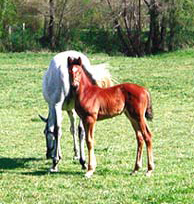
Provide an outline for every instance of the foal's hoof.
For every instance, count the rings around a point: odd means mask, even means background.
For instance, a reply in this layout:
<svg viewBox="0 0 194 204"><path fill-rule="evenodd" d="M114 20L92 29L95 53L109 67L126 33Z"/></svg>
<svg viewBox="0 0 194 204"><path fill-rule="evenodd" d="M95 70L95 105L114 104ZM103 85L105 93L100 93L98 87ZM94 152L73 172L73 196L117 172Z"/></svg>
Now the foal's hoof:
<svg viewBox="0 0 194 204"><path fill-rule="evenodd" d="M148 171L146 173L147 178L148 177L150 177L152 173L152 170Z"/></svg>
<svg viewBox="0 0 194 204"><path fill-rule="evenodd" d="M136 170L133 171L129 174L132 176L137 175L138 171Z"/></svg>
<svg viewBox="0 0 194 204"><path fill-rule="evenodd" d="M91 170L89 171L85 174L85 178L89 179L90 178L91 178L94 172L94 171Z"/></svg>

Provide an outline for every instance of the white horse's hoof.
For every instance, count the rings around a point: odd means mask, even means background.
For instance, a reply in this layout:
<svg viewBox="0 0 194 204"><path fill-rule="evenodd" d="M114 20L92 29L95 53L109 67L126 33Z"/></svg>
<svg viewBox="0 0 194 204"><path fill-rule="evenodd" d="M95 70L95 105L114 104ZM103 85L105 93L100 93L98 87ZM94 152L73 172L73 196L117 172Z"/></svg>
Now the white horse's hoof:
<svg viewBox="0 0 194 204"><path fill-rule="evenodd" d="M79 160L81 158L78 156L74 156L73 159L75 161Z"/></svg>
<svg viewBox="0 0 194 204"><path fill-rule="evenodd" d="M59 172L58 168L50 168L49 172L51 173L55 173Z"/></svg>
<svg viewBox="0 0 194 204"><path fill-rule="evenodd" d="M86 170L87 169L87 165L85 164L82 165L82 170Z"/></svg>

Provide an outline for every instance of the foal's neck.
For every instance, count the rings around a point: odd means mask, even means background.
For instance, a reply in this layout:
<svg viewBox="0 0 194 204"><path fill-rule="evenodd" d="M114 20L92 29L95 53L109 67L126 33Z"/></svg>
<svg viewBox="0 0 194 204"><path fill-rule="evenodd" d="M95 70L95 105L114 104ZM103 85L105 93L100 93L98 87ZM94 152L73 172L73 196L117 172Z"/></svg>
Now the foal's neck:
<svg viewBox="0 0 194 204"><path fill-rule="evenodd" d="M88 89L89 89L94 86L95 86L92 82L92 81L89 77L88 75L87 77L87 75L83 69L82 68L81 77L80 83L78 88L79 92L83 92Z"/></svg>

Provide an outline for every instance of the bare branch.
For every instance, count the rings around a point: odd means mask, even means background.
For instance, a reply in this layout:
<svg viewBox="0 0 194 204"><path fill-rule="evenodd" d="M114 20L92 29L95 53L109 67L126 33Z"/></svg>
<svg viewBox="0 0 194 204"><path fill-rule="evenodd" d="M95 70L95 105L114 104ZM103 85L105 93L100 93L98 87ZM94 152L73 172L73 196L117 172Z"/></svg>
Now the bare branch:
<svg viewBox="0 0 194 204"><path fill-rule="evenodd" d="M145 4L149 7L148 8L150 7L150 3L148 3L148 0L144 0Z"/></svg>

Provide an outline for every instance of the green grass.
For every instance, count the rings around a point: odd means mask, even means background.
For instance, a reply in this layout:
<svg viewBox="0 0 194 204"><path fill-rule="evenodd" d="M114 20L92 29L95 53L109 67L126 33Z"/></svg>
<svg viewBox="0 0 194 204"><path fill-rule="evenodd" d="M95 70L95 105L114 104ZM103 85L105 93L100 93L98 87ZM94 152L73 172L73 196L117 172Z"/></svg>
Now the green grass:
<svg viewBox="0 0 194 204"><path fill-rule="evenodd" d="M135 176L129 175L134 166L136 151L136 142L134 132L124 115L111 119L98 122L95 134L95 150L98 166L92 179L85 179L79 164L73 161L73 148L72 137L69 130L69 122L65 111L64 113L62 146L63 158L59 166L61 172L54 174L47 173L52 161L45 160L45 139L43 135L44 124L38 119L38 113L47 116L47 106L42 97L42 77L54 53L0 53L0 100L0 133L1 137L0 146L0 204L47 203L81 203L85 204L92 203L163 203L194 203L194 142L193 138L194 130L194 49L165 54L141 58L130 58L119 56L109 56L104 54L88 55L93 64L108 62L111 73L119 82L132 82L145 86L150 90L153 102L154 116L153 122L149 122L153 135L154 152L156 169L150 179L144 175L146 170L146 152L144 148L143 169Z"/></svg>

